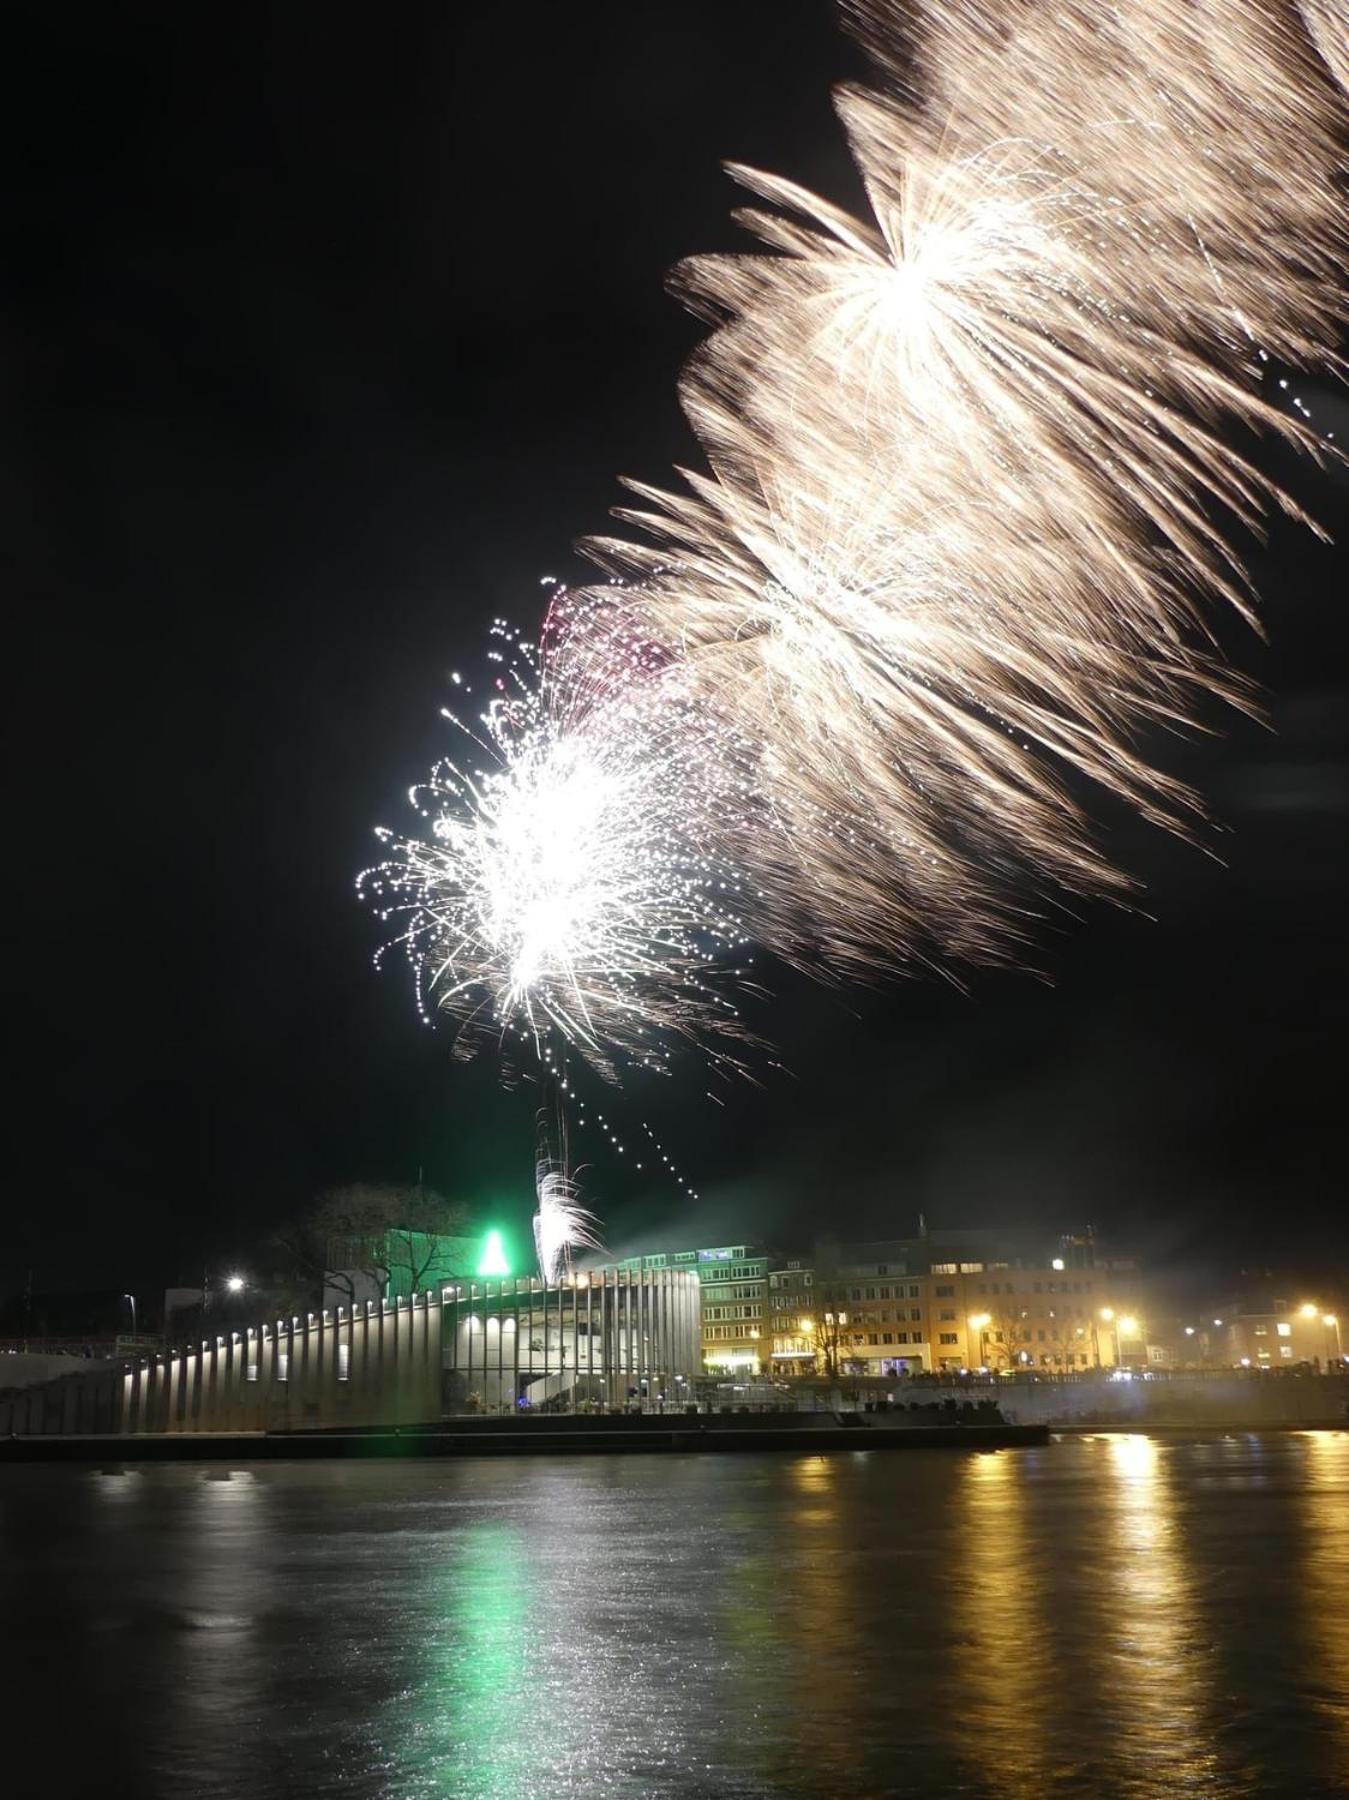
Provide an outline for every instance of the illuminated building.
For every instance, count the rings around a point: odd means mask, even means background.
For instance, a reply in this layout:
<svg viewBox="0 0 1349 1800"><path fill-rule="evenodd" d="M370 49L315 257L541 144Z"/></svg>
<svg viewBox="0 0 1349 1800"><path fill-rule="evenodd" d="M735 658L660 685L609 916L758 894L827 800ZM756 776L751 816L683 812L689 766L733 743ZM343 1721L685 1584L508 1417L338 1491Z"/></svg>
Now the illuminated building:
<svg viewBox="0 0 1349 1800"><path fill-rule="evenodd" d="M768 1296L769 1256L754 1246L737 1245L657 1253L629 1258L619 1268L653 1270L666 1269L685 1270L698 1275L702 1307L702 1362L707 1372L756 1376L769 1366L769 1315Z"/></svg>
<svg viewBox="0 0 1349 1800"><path fill-rule="evenodd" d="M817 1298L813 1270L805 1263L797 1259L768 1274L768 1299L769 1365L773 1373L784 1376L813 1374L817 1369L818 1346L826 1330L823 1319L816 1319Z"/></svg>
<svg viewBox="0 0 1349 1800"><path fill-rule="evenodd" d="M1295 1301L1274 1295L1259 1295L1226 1302L1220 1320L1211 1320L1203 1332L1207 1360L1221 1365L1255 1368L1310 1364L1324 1366L1341 1360L1343 1353L1338 1307L1321 1296Z"/></svg>
<svg viewBox="0 0 1349 1800"><path fill-rule="evenodd" d="M568 1275L551 1288L534 1278L469 1283L445 1290L442 1299L445 1412L507 1412L522 1406L555 1411L606 1411L624 1405L671 1407L693 1398L690 1383L697 1372L699 1349L699 1288L691 1274L683 1270L619 1266Z"/></svg>
<svg viewBox="0 0 1349 1800"><path fill-rule="evenodd" d="M1049 1239L1042 1233L1013 1229L995 1233L960 1231L924 1233L917 1238L825 1246L810 1266L794 1262L770 1275L772 1366L782 1373L830 1372L880 1377L979 1368L1032 1368L1065 1373L1147 1359L1145 1325L1135 1296L1133 1264L1102 1258L1088 1232Z"/></svg>
<svg viewBox="0 0 1349 1800"><path fill-rule="evenodd" d="M314 1427L430 1424L465 1413L608 1411L632 1407L659 1410L681 1404L699 1370L699 1283L689 1271L608 1267L546 1285L536 1277L471 1280L400 1297L267 1322L217 1335L191 1348L70 1375L0 1397L0 1432L22 1434L288 1431Z"/></svg>

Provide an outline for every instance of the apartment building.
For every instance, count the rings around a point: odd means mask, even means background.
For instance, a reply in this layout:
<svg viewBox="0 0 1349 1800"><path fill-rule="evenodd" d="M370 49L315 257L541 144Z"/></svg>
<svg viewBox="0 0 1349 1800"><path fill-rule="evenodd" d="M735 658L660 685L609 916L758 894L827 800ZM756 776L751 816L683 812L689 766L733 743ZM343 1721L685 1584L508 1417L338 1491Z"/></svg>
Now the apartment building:
<svg viewBox="0 0 1349 1800"><path fill-rule="evenodd" d="M771 1367L768 1290L770 1256L762 1249L750 1244L656 1253L628 1259L618 1266L630 1269L680 1268L697 1274L700 1282L703 1368L713 1374L758 1375Z"/></svg>

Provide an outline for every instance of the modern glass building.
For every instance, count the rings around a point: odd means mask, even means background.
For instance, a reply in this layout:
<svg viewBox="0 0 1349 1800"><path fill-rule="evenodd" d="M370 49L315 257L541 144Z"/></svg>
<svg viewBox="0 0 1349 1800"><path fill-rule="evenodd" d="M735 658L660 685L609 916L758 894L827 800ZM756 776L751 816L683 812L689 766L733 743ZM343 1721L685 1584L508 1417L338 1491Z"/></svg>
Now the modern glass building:
<svg viewBox="0 0 1349 1800"><path fill-rule="evenodd" d="M537 1278L465 1280L407 1297L373 1300L229 1331L188 1348L67 1375L0 1398L0 1434L239 1432L429 1424L469 1413L669 1411L690 1400L699 1366L699 1281L693 1272L608 1267L568 1276L550 1287Z"/></svg>
<svg viewBox="0 0 1349 1800"><path fill-rule="evenodd" d="M531 1411L603 1412L629 1406L658 1411L692 1400L691 1384L700 1364L700 1286L695 1273L665 1268L644 1269L619 1266L572 1274L551 1288L533 1278L456 1284L442 1292L442 1340L444 1363L444 1410L448 1413Z"/></svg>

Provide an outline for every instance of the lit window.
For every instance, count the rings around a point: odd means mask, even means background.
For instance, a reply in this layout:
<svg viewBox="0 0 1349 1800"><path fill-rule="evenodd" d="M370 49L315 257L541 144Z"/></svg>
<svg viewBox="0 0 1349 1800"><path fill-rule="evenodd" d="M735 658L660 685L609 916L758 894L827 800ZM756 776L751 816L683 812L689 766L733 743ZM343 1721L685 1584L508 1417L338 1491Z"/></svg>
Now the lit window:
<svg viewBox="0 0 1349 1800"><path fill-rule="evenodd" d="M283 1382L288 1380L289 1356L288 1352L278 1352L276 1359L276 1379Z"/></svg>
<svg viewBox="0 0 1349 1800"><path fill-rule="evenodd" d="M246 1379L250 1382L257 1382L259 1365L256 1360L250 1360L247 1365L246 1372Z"/></svg>
<svg viewBox="0 0 1349 1800"><path fill-rule="evenodd" d="M952 1345L958 1343L958 1337L956 1333L950 1332L944 1332L939 1334L939 1342L944 1345Z"/></svg>
<svg viewBox="0 0 1349 1800"><path fill-rule="evenodd" d="M1284 1322L1279 1322L1276 1326L1277 1335L1281 1337L1290 1337L1292 1333L1292 1328L1290 1323Z"/></svg>

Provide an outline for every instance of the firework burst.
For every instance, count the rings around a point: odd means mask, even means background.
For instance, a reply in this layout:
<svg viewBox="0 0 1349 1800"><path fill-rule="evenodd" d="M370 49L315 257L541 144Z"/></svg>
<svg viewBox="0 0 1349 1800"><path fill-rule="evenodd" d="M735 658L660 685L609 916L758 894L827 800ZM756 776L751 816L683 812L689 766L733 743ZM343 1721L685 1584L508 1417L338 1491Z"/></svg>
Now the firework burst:
<svg viewBox="0 0 1349 1800"><path fill-rule="evenodd" d="M742 972L734 962L745 943L744 883L729 853L745 804L735 734L711 728L711 714L694 720L681 666L603 599L575 606L561 593L553 602L540 651L498 621L493 697L474 723L446 714L476 754L442 762L410 797L426 824L421 836L380 831L388 855L360 877L359 888L385 919L400 922L397 938L414 966L423 1016L439 1010L459 1023L458 1049L470 1054L485 1037L526 1044L546 1067L570 1044L607 1074L615 1057L651 1068L662 1068L674 1042L699 1042L715 1060L727 1060L742 1034L734 991Z"/></svg>
<svg viewBox="0 0 1349 1800"><path fill-rule="evenodd" d="M772 855L802 904L775 912L798 959L863 965L927 955L976 959L1020 949L1025 888L1117 892L1123 884L1096 847L1073 789L1077 777L1102 785L1160 823L1188 832L1203 815L1199 799L1139 754L1143 730L1188 726L1211 693L1249 706L1244 686L1220 665L1207 636L1204 601L1219 597L1253 620L1253 600L1224 524L1259 529L1269 509L1299 510L1234 447L1233 423L1320 449L1306 423L1266 398L1258 378L1266 351L1308 356L1332 334L1345 232L1334 185L1336 112L1293 11L1226 0L1183 6L1148 0L1112 9L1105 50L1097 8L967 4L916 9L931 80L922 106L900 89L896 6L860 0L849 11L886 81L878 91L844 90L837 105L872 210L858 219L784 179L736 166L731 173L765 203L739 214L772 254L697 258L677 271L677 286L715 329L686 372L681 396L711 465L680 493L639 486L640 505L619 513L653 541L590 540L593 557L634 584L631 604L676 632L697 681L742 722L775 838Z"/></svg>
<svg viewBox="0 0 1349 1800"><path fill-rule="evenodd" d="M586 542L613 583L555 603L537 655L519 643L471 737L482 764L445 763L418 796L428 833L395 839L365 888L402 930L426 1006L455 1016L466 1048L485 1032L528 1042L548 1065L559 1039L608 1071L616 1058L658 1068L676 1042L700 1041L731 1061L740 1030L732 990L749 936L813 970L985 960L1021 951L1029 894L1120 892L1126 885L1095 844L1081 799L1093 783L1171 829L1196 830L1202 803L1142 752L1143 734L1190 727L1212 696L1251 705L1215 650L1207 617L1215 600L1255 621L1254 597L1230 535L1297 508L1244 451L1264 432L1319 454L1304 408L1289 409L1265 379L1272 358L1329 366L1344 313L1345 219L1341 189L1345 0L1064 0L843 0L876 71L872 88L842 90L836 103L868 204L858 217L778 176L732 168L755 202L738 215L764 246L754 254L695 258L677 270L676 286L713 329L682 378L681 399L708 461L674 492L638 483L620 517L644 536Z"/></svg>

